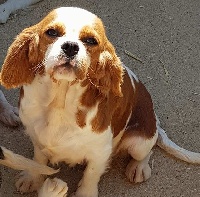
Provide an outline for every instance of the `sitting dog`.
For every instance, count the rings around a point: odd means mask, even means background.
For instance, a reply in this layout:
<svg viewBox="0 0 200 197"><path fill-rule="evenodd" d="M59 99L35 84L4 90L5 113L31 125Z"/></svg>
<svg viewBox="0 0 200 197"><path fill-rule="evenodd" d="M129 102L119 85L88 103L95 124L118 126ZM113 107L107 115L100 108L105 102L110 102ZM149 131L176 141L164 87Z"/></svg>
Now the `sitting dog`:
<svg viewBox="0 0 200 197"><path fill-rule="evenodd" d="M79 197L98 197L98 182L108 166L112 156L121 151L127 152L132 158L126 169L126 175L131 182L142 182L151 177L151 170L148 163L152 149L156 144L179 159L192 163L200 163L200 154L191 152L179 147L171 141L161 127L158 119L155 114L151 97L145 87L130 69L123 64L117 55L113 46L109 41L106 35L103 23L96 15L80 8L62 7L52 11L39 23L23 30L12 44L9 49L2 68L1 77L1 84L7 88L21 87L20 106L20 117L34 145L34 160L41 164L46 165L48 161L55 163L63 161L70 165L86 162L87 166L74 196ZM37 189L43 182L41 175L30 171L24 171L16 184L17 188L23 193Z"/></svg>
<svg viewBox="0 0 200 197"><path fill-rule="evenodd" d="M6 23L6 22L8 19L10 14L14 12L19 9L21 9L36 3L42 0L16 0L18 1L14 0L7 0L5 3L0 5L0 23Z"/></svg>
<svg viewBox="0 0 200 197"><path fill-rule="evenodd" d="M46 175L50 175L58 172L58 170L55 170L51 168L40 164L32 160L25 158L22 156L14 153L3 147L0 147L0 164L10 167L17 170L25 170L30 171L33 173L41 174ZM38 197L66 197L68 188L66 183L61 180L56 178L52 179L47 178L38 192Z"/></svg>

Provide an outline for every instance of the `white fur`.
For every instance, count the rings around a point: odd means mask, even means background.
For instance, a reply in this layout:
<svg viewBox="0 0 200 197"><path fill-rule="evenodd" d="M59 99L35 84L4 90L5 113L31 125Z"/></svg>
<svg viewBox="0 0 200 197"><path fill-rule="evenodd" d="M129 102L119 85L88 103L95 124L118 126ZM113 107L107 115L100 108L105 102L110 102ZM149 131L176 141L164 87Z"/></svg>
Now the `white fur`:
<svg viewBox="0 0 200 197"><path fill-rule="evenodd" d="M149 153L153 147L156 143L158 136L158 132L156 132L154 136L152 138L148 139L143 139L145 138L138 136L140 137L135 136L134 138L128 138L121 143L119 148L124 149L128 149L128 153L135 159L139 161L142 161Z"/></svg>
<svg viewBox="0 0 200 197"><path fill-rule="evenodd" d="M44 183L42 187L40 188L38 193L38 197L66 197L67 195L68 188L66 183L61 180L56 178L52 179L47 178Z"/></svg>
<svg viewBox="0 0 200 197"><path fill-rule="evenodd" d="M74 36L73 40L66 36L64 36L59 38L58 39L58 40L49 46L45 55L45 68L48 73L51 73L54 67L60 65L64 64L66 62L66 58L62 56L61 55L61 45L67 41L77 42L75 43L77 43L79 47L79 51L78 53L73 60L70 61L71 64L75 67L81 66L82 62L85 62L88 67L90 64L90 57L87 53L86 49L83 44L79 39L77 35L77 37ZM76 79L76 75L75 74L71 69L71 71L63 69L54 73L54 78L60 80L60 79L64 79L70 81L72 81Z"/></svg>
<svg viewBox="0 0 200 197"><path fill-rule="evenodd" d="M10 14L14 12L19 9L22 9L26 7L36 3L42 0L7 0L5 3L0 5L0 23L6 23L6 22L8 19Z"/></svg>
<svg viewBox="0 0 200 197"><path fill-rule="evenodd" d="M135 159L132 159L129 163L126 169L126 175L130 182L139 183L145 181L151 177L151 169L148 163L151 155L152 153L152 151L150 151L144 159L140 161L136 161Z"/></svg>
<svg viewBox="0 0 200 197"><path fill-rule="evenodd" d="M67 27L66 31L67 30L68 37L73 40L74 36L76 39L79 35L81 29L85 26L92 26L97 16L90 12L86 10L80 8L68 7L61 7L57 9L56 8L57 17L54 22L58 22L62 21L66 28ZM65 19L67 20L62 20Z"/></svg>
<svg viewBox="0 0 200 197"><path fill-rule="evenodd" d="M58 172L60 170L55 170L45 165L41 165L38 163L34 161L17 154L14 153L3 147L0 147L1 150L0 150L4 157L0 159L0 164L14 169L21 170L26 170L27 172L23 171L21 175L23 175L23 180L29 181L30 178L32 182L32 177L30 177L29 173L39 175L41 174L50 175ZM66 197L68 188L66 183L61 180L56 178L52 179L48 178L39 190L38 195L40 197ZM41 177L43 182L43 177L40 176L35 183L40 183ZM17 184L22 184L22 180L17 182ZM25 187L26 185L26 184L22 186L20 187Z"/></svg>
<svg viewBox="0 0 200 197"><path fill-rule="evenodd" d="M159 120L157 118L157 130L159 134L157 144L159 147L163 149L168 153L174 156L179 159L189 163L198 164L200 164L200 153L196 153L196 152L189 151L179 146L169 139L165 131L161 128Z"/></svg>
<svg viewBox="0 0 200 197"><path fill-rule="evenodd" d="M132 78L133 77L136 80L136 82L139 82L139 80L138 78L132 70L130 70L127 66L123 65L125 68L127 70L128 74L130 77L133 87L135 87L134 82ZM131 76L133 76L131 77Z"/></svg>
<svg viewBox="0 0 200 197"><path fill-rule="evenodd" d="M35 173L42 174L50 175L58 172L60 170L55 170L47 166L41 165L32 160L26 158L20 155L16 154L15 154L7 149L3 147L0 147L2 150L5 158L2 161L0 158L0 164L3 165L10 167L14 169L20 170L24 170L31 171Z"/></svg>
<svg viewBox="0 0 200 197"><path fill-rule="evenodd" d="M52 163L56 163L63 161L71 165L83 162L85 159L88 163L88 166L84 174L84 178L82 180L82 187L79 188L77 192L81 193L88 192L87 196L97 196L97 184L102 173L104 172L112 150L112 133L110 127L106 131L100 134L93 132L91 127L90 120L97 114L97 106L90 110L87 116L86 125L82 130L77 124L75 115L79 105L80 96L84 90L79 84L75 84L71 85L70 82L63 80L58 83L53 82L48 76L43 76L41 77L36 77L31 85L24 86L24 97L21 101L20 110L20 116L23 122L26 127L26 131L33 141L38 144L40 151L49 159ZM52 104L54 107L50 108Z"/></svg>

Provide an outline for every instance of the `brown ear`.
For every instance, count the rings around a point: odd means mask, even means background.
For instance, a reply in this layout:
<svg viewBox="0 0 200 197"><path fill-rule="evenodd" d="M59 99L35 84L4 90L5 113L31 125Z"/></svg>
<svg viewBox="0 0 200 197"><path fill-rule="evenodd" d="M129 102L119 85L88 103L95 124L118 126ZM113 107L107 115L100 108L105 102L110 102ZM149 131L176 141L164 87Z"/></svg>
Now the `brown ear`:
<svg viewBox="0 0 200 197"><path fill-rule="evenodd" d="M100 53L99 59L97 64L93 64L92 68L89 71L89 76L88 76L90 83L94 85L102 94L106 95L111 91L116 96L123 96L121 89L121 85L123 82L123 68L122 64L120 60L117 56L113 47L109 42L106 43L108 43L104 48L106 49Z"/></svg>
<svg viewBox="0 0 200 197"><path fill-rule="evenodd" d="M1 72L1 84L7 88L15 88L25 84L31 83L34 78L34 68L35 62L34 62L37 58L38 54L36 49L39 41L38 35L34 34L34 30L33 27L24 30L17 36L15 40L11 45L8 50L7 55L3 64Z"/></svg>
<svg viewBox="0 0 200 197"><path fill-rule="evenodd" d="M99 65L101 69L104 68L104 76L100 78L99 83L99 87L101 88L101 92L103 92L106 94L107 91L110 90L112 91L114 95L122 97L121 85L123 81L123 69L122 64L120 60L116 55L115 53L113 54L107 51L105 51L101 53L100 58Z"/></svg>

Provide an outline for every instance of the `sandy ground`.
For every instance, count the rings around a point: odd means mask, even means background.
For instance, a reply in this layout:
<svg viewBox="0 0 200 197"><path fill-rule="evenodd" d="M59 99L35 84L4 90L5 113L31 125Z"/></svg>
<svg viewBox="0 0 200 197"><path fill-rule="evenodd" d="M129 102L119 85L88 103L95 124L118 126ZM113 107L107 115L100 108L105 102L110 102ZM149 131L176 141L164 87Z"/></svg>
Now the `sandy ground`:
<svg viewBox="0 0 200 197"><path fill-rule="evenodd" d="M83 0L45 0L24 10L18 11L14 14L6 24L0 26L0 65L3 62L6 52L14 37L26 27L33 25L54 8L62 6L73 6L85 8L99 15L104 21L109 39L116 47L117 52L125 64L129 66L145 84L151 94L154 101L156 111L161 121L163 127L168 131L168 135L178 144L188 149L195 151L200 151L200 145L199 141L200 117L200 50L200 1L196 0L127 0L121 1L107 0L95 1ZM150 162L153 169L151 178L145 183L133 185L129 183L124 174L126 164L128 160L123 158L115 159L110 170L102 178L99 185L100 192L99 196L114 197L130 196L141 197L158 197L163 196L172 197L195 197L200 196L200 166L190 165L174 159L156 147ZM31 158L33 154L32 145L28 137L24 135L22 127L14 128L10 128L0 123L0 144L7 147L18 153ZM32 197L37 195L35 193L26 195L17 194L14 186L16 171L1 167L3 177L3 181L1 189L2 197L18 197L25 196ZM74 191L79 180L82 174L82 168L78 167L71 169L63 166L61 173L57 176L68 182L70 189L70 193ZM18 96L18 90L3 90L8 99L13 105L17 106ZM136 59L125 53L125 51L131 52Z"/></svg>

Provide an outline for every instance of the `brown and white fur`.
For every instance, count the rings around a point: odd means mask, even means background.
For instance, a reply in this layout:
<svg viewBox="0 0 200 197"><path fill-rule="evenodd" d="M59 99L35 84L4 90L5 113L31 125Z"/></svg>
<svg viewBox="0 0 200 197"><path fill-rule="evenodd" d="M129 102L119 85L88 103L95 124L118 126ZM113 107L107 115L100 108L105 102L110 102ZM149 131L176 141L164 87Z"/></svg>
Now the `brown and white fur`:
<svg viewBox="0 0 200 197"><path fill-rule="evenodd" d="M32 160L26 158L20 155L16 154L9 150L4 147L0 147L0 164L18 170L23 170L30 171L34 173L45 175L51 175L56 173L60 170L55 170L51 168L44 165L39 164L36 162ZM38 197L65 197L67 194L68 188L66 183L59 179L55 178L53 179L47 178L41 187L42 188L38 188Z"/></svg>
<svg viewBox="0 0 200 197"><path fill-rule="evenodd" d="M113 46L107 39L102 21L95 15L85 10L78 8L61 7L53 11L39 23L22 31L10 47L2 68L1 79L2 85L8 88L13 88L22 86L20 104L20 117L34 145L34 160L41 164L46 165L48 161L55 163L63 161L70 165L84 162L88 163L75 195L77 197L98 197L98 182L108 166L112 155L120 151L127 151L133 158L127 166L126 175L131 182L141 182L147 180L151 175L151 170L148 163L153 146L157 144L164 149L178 158L191 163L200 163L200 154L188 151L174 144L163 131L155 114L150 94L131 70L122 63L117 55ZM41 176L25 171L15 185L22 192L37 189Z"/></svg>
<svg viewBox="0 0 200 197"><path fill-rule="evenodd" d="M7 0L6 2L0 5L0 23L6 23L11 13L15 12L17 10L25 8L42 0Z"/></svg>

